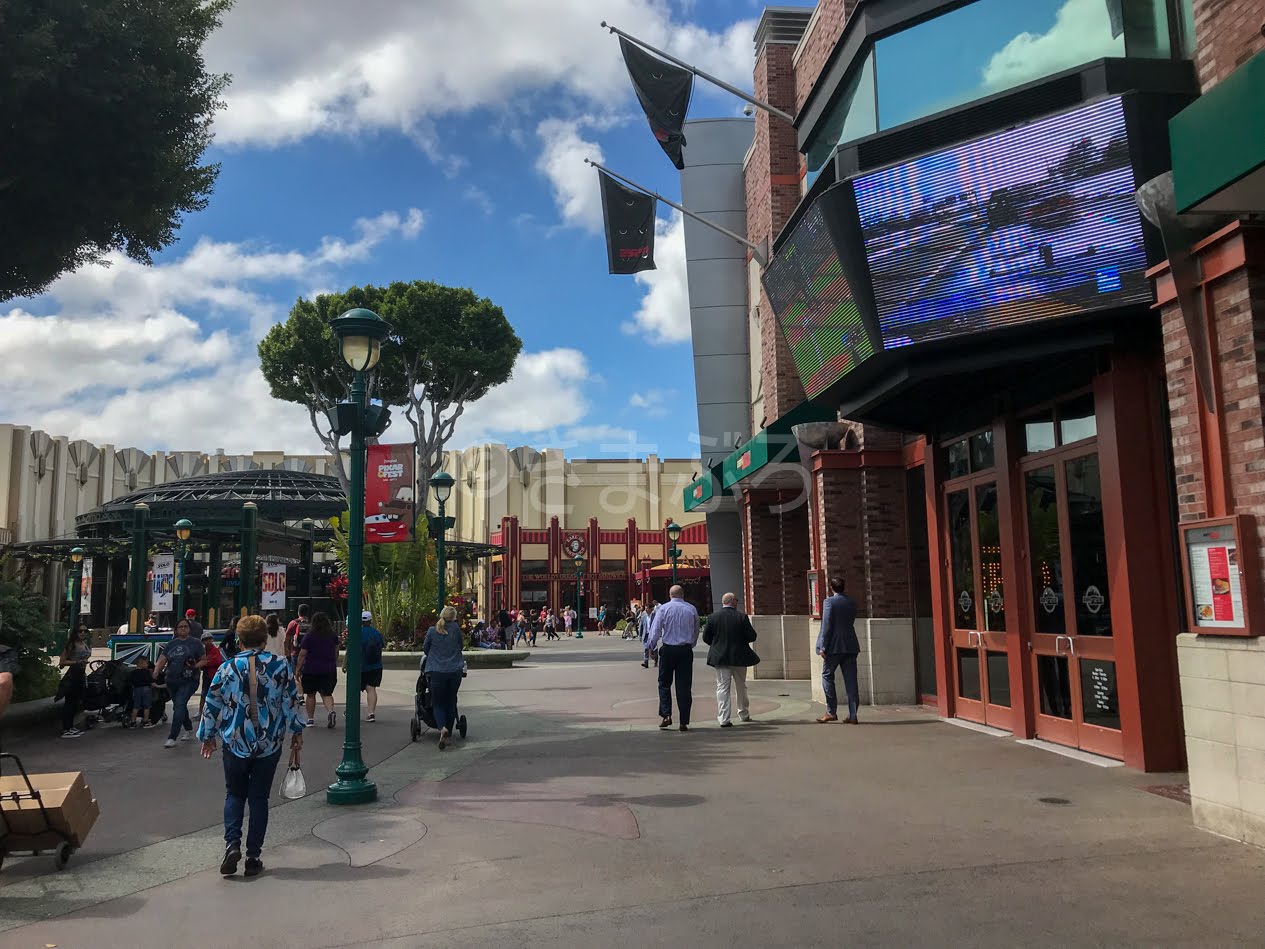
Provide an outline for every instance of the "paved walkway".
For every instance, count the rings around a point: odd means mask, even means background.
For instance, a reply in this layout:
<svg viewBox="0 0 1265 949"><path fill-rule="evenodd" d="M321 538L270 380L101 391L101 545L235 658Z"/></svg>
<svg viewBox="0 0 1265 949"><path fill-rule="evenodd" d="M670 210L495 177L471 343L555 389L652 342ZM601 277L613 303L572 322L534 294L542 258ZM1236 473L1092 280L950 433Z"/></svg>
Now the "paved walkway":
<svg viewBox="0 0 1265 949"><path fill-rule="evenodd" d="M84 768L103 811L86 848L58 875L47 858L8 861L0 875L0 946L171 946L174 938L203 946L404 947L645 946L1030 945L1260 945L1265 925L1265 853L1193 830L1186 806L1142 789L1181 778L1101 768L939 722L924 710L863 710L864 727L815 726L806 683L753 682L754 724L718 730L709 669L697 659L695 729L658 732L653 671L641 670L635 645L612 637L542 645L523 668L472 673L461 693L471 737L441 754L430 737L408 743L413 673L388 672L378 724L365 726L366 756L382 794L379 804L355 809L330 808L318 788L340 756L341 731L314 730L304 750L310 797L274 806L263 877L220 879L222 788L218 763L201 762L194 742L164 751L161 734L102 728L75 742L57 740L55 726L5 741L36 771Z"/></svg>

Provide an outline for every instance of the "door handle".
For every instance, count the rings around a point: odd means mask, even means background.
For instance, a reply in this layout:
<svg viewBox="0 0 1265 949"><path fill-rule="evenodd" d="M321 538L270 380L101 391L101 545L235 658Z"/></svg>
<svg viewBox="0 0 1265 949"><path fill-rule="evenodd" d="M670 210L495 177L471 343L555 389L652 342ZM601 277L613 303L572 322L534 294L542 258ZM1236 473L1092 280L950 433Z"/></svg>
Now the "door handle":
<svg viewBox="0 0 1265 949"><path fill-rule="evenodd" d="M1057 635L1055 638L1055 654L1058 655L1063 655L1063 654L1060 648L1060 644L1063 639L1066 638L1064 635Z"/></svg>

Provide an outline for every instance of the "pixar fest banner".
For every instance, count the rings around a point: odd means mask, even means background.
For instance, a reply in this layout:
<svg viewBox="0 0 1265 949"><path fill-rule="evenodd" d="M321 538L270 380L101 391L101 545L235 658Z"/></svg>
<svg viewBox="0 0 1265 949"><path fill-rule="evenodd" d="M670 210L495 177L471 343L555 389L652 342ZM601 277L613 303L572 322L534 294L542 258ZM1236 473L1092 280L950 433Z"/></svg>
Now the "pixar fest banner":
<svg viewBox="0 0 1265 949"><path fill-rule="evenodd" d="M412 443L399 445L372 445L367 448L365 503L365 543L394 543L412 541L416 519L414 503L415 447Z"/></svg>

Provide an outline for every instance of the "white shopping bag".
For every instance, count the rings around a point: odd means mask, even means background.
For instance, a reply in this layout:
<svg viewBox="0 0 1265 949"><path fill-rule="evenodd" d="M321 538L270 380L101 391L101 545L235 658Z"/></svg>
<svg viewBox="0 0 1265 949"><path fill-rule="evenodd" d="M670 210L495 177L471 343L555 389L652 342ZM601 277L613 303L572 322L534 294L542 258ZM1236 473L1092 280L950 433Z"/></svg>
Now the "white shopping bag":
<svg viewBox="0 0 1265 949"><path fill-rule="evenodd" d="M287 800L295 800L305 797L307 792L306 783L300 767L298 749L292 749L287 771L281 786L281 795Z"/></svg>

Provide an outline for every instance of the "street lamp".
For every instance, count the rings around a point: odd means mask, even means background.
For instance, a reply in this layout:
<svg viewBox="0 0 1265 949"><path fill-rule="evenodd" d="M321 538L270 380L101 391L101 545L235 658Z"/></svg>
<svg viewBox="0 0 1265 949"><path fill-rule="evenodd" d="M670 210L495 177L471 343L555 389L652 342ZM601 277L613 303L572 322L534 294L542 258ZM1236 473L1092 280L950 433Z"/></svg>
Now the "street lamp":
<svg viewBox="0 0 1265 949"><path fill-rule="evenodd" d="M385 406L366 405L366 373L376 366L380 358L382 341L390 334L391 326L370 310L356 307L331 321L330 328L337 339L343 360L353 371L349 402L339 403L329 413L331 427L338 435L350 435L350 477L348 555L348 600L346 662L347 673L343 757L336 769L336 781L327 788L327 802L331 804L353 804L370 802L377 799L377 786L367 779L368 768L363 761L360 738L360 694L363 660L361 642L362 584L364 529L366 438L380 435L389 424L390 412Z"/></svg>
<svg viewBox="0 0 1265 949"><path fill-rule="evenodd" d="M429 483L438 507L437 521L430 532L436 537L437 560L437 576L438 604L437 611L441 614L445 604L446 567L444 542L446 530L450 526L445 515L445 505L451 496L455 480L450 474L441 470L430 478Z"/></svg>
<svg viewBox="0 0 1265 949"><path fill-rule="evenodd" d="M81 583L85 551L80 547L76 546L70 552L71 567L70 578L70 626L67 634L78 624L81 607Z"/></svg>
<svg viewBox="0 0 1265 949"><path fill-rule="evenodd" d="M583 620L582 603L582 575L585 562L585 558L581 555L577 554L574 558L574 563L576 567L576 638L583 638L582 633Z"/></svg>
<svg viewBox="0 0 1265 949"><path fill-rule="evenodd" d="M183 618L184 603L186 588L185 578L186 574L185 562L189 552L188 541L194 528L192 522L185 518L180 518L174 525L177 541L175 555L177 575L175 597L175 619L173 627Z"/></svg>
<svg viewBox="0 0 1265 949"><path fill-rule="evenodd" d="M667 526L666 531L671 547L668 552L671 559L671 578L672 585L677 585L677 563L681 552L677 545L682 533L682 527L673 520Z"/></svg>

